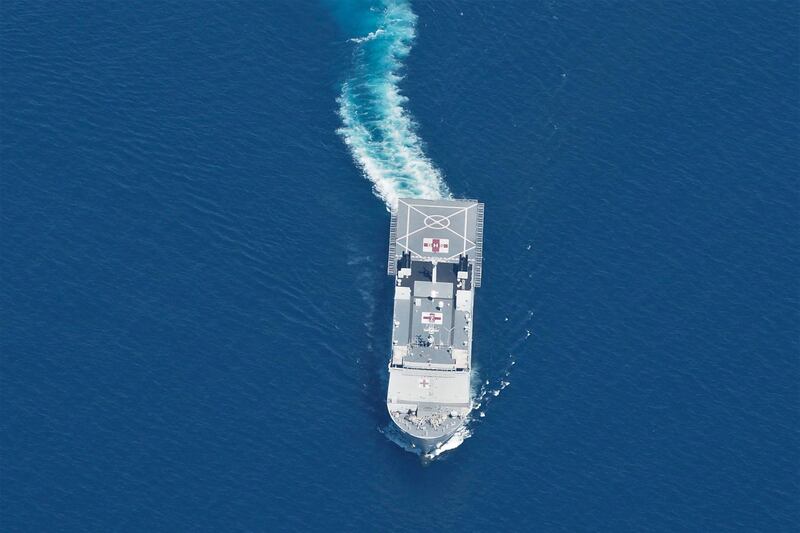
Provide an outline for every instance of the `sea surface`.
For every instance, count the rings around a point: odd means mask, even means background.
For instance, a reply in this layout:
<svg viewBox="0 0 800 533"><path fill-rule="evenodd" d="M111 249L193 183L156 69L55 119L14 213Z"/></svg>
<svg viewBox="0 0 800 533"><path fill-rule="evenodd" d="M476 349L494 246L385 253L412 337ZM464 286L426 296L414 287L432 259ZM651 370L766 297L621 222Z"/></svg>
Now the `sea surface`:
<svg viewBox="0 0 800 533"><path fill-rule="evenodd" d="M567 531L796 531L800 525L800 50L800 5L795 1L423 1L27 2L4 0L0 10L0 531L17 531ZM389 207L399 197L452 197L480 198L486 206L483 286L477 294L474 354L476 408L461 445L428 461L404 450L388 436L384 404L393 288L385 274Z"/></svg>

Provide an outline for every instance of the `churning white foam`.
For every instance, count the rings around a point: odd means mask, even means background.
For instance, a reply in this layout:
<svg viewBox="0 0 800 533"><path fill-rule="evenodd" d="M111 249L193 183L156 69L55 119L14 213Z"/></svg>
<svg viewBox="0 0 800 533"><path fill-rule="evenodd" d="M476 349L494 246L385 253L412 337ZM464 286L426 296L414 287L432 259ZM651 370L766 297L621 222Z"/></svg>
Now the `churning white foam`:
<svg viewBox="0 0 800 533"><path fill-rule="evenodd" d="M378 28L378 29L374 31L369 33L363 37L352 38L347 41L355 43L359 44L366 42L376 38L380 35L386 31L382 28Z"/></svg>
<svg viewBox="0 0 800 533"><path fill-rule="evenodd" d="M460 427L448 440L432 451L423 455L423 459L428 460L433 460L446 452L453 450L461 445L468 438L473 434L466 423Z"/></svg>
<svg viewBox="0 0 800 533"><path fill-rule="evenodd" d="M378 28L364 36L350 39L356 45L353 75L343 84L341 94L337 100L342 126L337 130L348 147L356 163L373 185L373 190L391 209L400 197L434 199L451 196L440 172L424 154L421 141L416 132L417 126L405 107L407 99L399 90L403 61L410 51L415 35L416 16L406 1L385 0L378 22Z"/></svg>
<svg viewBox="0 0 800 533"><path fill-rule="evenodd" d="M342 125L337 131L344 141L357 165L372 184L373 190L391 209L401 197L435 199L451 197L441 173L424 153L422 141L417 134L417 124L406 108L407 99L399 89L404 61L410 52L416 33L417 18L407 0L383 0L381 10L370 9L378 15L374 29L365 35L347 39L355 45L353 72L344 84L337 100ZM379 431L405 450L421 455L423 461L435 460L443 454L460 446L472 434L469 415L464 424L445 442L429 453L422 454L420 449L413 446L392 423Z"/></svg>

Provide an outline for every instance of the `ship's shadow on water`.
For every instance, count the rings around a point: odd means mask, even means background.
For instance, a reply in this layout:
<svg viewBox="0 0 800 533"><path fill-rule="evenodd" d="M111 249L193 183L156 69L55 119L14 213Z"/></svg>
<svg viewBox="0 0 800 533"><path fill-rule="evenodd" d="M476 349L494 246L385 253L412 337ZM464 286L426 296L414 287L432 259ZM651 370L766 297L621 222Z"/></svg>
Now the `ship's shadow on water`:
<svg viewBox="0 0 800 533"><path fill-rule="evenodd" d="M385 274L383 258L378 259L379 251L377 246L373 253L366 255L357 255L355 249L349 250L348 266L357 270L354 281L365 312L362 325L364 337L357 344L359 367L358 378L361 384L363 407L371 416L372 423L378 426L385 425L389 420L384 401L388 379L388 352L390 344L390 326L391 320L393 288Z"/></svg>

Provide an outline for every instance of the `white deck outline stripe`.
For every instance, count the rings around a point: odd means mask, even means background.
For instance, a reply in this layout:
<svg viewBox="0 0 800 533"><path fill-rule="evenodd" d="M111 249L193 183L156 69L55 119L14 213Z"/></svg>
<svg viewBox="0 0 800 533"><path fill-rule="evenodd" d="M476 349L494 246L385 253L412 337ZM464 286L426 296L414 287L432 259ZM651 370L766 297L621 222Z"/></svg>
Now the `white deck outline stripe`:
<svg viewBox="0 0 800 533"><path fill-rule="evenodd" d="M458 254L451 256L444 259L447 261L458 258L459 254ZM466 249L465 249L463 253L466 254L466 252L468 252L476 248L475 247L474 245L470 247Z"/></svg>
<svg viewBox="0 0 800 533"><path fill-rule="evenodd" d="M405 245L404 247L410 252L414 253L413 251L409 249L408 244L408 235L410 223L410 206L409 204L405 204L407 207L407 223L405 239Z"/></svg>
<svg viewBox="0 0 800 533"><path fill-rule="evenodd" d="M418 206L429 207L441 208L446 209L468 209L475 206L477 204L473 204L465 207L463 206L454 206L440 205L418 204L405 204L412 207Z"/></svg>
<svg viewBox="0 0 800 533"><path fill-rule="evenodd" d="M428 226L423 226L405 235L400 237L401 238L405 237L407 242L407 238L421 231L423 231L429 228ZM460 237L463 236L448 227L444 227L442 228L431 228L434 229L448 229ZM448 216L442 220L448 219L461 213L461 210ZM465 225L466 227L467 218L465 213ZM473 244L469 239L464 238L464 240L468 241ZM409 224L407 220L407 228ZM419 212L419 210L415 210Z"/></svg>
<svg viewBox="0 0 800 533"><path fill-rule="evenodd" d="M398 242L399 245L407 250L412 256L416 255L418 257L422 259L426 258L425 257L419 254L405 245L401 243Z"/></svg>
<svg viewBox="0 0 800 533"><path fill-rule="evenodd" d="M456 232L449 227L435 229L446 229L463 240L463 253L476 247L476 243L466 237L466 231L468 219L467 211L472 208L478 206L477 202L465 207L457 206L448 206L421 204L415 204L424 207L429 207L453 209L457 209L457 211L445 217L448 221L452 217L462 213L464 214L464 225L465 229L463 235ZM410 236L428 228L424 226L409 233L410 225L410 210L413 209L423 216L429 216L429 214L417 209L414 204L408 204L399 199L399 203L406 205L407 209L407 225L406 229L407 233L397 239L398 244L401 244L406 250L423 259L425 257L411 250L408 244ZM399 243L400 239L405 239L405 245ZM472 245L469 249L466 248L467 242Z"/></svg>
<svg viewBox="0 0 800 533"><path fill-rule="evenodd" d="M451 232L460 238L467 242L468 242L473 245L475 244L474 242L467 238L463 235L459 234L455 231L448 227L449 228L443 228Z"/></svg>
<svg viewBox="0 0 800 533"><path fill-rule="evenodd" d="M466 244L467 238L466 240L467 226L468 218L467 213L465 208L464 210L464 229L463 234L464 236L462 252L463 255L466 255Z"/></svg>

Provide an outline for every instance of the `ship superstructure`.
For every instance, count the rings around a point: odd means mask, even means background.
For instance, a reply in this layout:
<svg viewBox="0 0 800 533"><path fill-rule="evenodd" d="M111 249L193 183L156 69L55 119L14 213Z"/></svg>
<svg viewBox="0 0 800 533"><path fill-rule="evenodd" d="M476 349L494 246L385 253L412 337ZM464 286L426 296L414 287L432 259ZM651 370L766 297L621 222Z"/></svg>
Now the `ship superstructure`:
<svg viewBox="0 0 800 533"><path fill-rule="evenodd" d="M392 213L390 231L388 274L394 276L395 286L391 353L387 399L387 408L394 423L424 452L430 451L449 439L465 422L471 408L471 389L473 310L475 290L481 285L482 260L483 204L473 200L435 200L401 199Z"/></svg>

